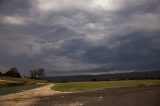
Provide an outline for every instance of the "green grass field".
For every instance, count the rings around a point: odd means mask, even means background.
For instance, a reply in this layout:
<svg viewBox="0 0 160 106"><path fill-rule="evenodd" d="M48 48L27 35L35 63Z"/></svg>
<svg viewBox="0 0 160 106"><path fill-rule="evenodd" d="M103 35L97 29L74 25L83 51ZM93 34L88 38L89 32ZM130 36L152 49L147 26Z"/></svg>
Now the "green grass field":
<svg viewBox="0 0 160 106"><path fill-rule="evenodd" d="M128 87L144 86L153 85L160 85L160 80L124 80L120 81L106 81L90 82L78 82L62 83L58 83L50 89L52 89L57 91L68 92L84 91L95 90L99 90L109 88L113 88Z"/></svg>

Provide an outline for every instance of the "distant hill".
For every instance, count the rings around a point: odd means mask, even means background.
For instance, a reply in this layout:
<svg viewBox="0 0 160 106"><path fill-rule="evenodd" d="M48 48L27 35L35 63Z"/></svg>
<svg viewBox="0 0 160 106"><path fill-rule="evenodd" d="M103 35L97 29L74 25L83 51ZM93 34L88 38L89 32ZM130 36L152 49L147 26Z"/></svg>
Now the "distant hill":
<svg viewBox="0 0 160 106"><path fill-rule="evenodd" d="M156 71L142 72L133 72L125 73L109 74L93 75L84 75L68 76L63 76L49 77L42 78L49 81L58 82L71 82L86 81L101 81L116 80L124 80L128 79L132 80L145 79L160 79L160 70Z"/></svg>

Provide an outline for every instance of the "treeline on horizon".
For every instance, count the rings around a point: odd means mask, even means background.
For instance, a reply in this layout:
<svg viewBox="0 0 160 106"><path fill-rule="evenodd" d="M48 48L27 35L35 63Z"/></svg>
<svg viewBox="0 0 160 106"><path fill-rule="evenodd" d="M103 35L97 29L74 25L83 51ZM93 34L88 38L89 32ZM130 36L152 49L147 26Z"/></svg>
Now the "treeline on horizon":
<svg viewBox="0 0 160 106"><path fill-rule="evenodd" d="M22 76L18 70L18 68L14 67L11 68L7 71L4 73L3 74L0 70L0 76L7 77L21 78L22 78ZM39 79L44 76L45 69L41 68L33 70L30 71L30 77L23 76L23 79L25 77L26 78L37 79L35 80Z"/></svg>
<svg viewBox="0 0 160 106"><path fill-rule="evenodd" d="M72 82L81 82L85 81L83 82L88 81L109 81L124 80L143 80L147 79L145 80L156 79L160 79L160 70L155 70L157 71L143 72L135 72L123 73L109 74L93 75L84 75L68 76L60 76L50 77L46 77L43 79L50 81L59 83Z"/></svg>
<svg viewBox="0 0 160 106"><path fill-rule="evenodd" d="M22 76L18 70L18 68L14 67L13 67L8 70L8 71L4 73L0 72L0 76L7 77L21 78L25 78L36 79L36 80L41 79L54 82L63 82L61 83L67 82L71 82L88 81L104 81L121 80L135 80L152 79L160 79L160 70L147 72L135 72L123 73L109 74L93 75L85 75L69 76L63 76L51 77L47 77L43 76L45 75L45 69L41 68L35 69L30 71L30 75L29 77L23 76Z"/></svg>

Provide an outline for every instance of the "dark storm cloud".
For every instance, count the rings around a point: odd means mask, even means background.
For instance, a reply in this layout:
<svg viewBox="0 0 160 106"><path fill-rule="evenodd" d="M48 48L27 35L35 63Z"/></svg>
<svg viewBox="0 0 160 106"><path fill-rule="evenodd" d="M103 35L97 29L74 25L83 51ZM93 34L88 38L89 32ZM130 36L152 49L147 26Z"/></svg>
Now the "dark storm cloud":
<svg viewBox="0 0 160 106"><path fill-rule="evenodd" d="M31 4L30 0L25 1L27 0L10 0L12 1L8 0L0 0L0 10L1 14L0 15L14 15L18 14L19 15L23 15L28 14L28 12L31 6Z"/></svg>
<svg viewBox="0 0 160 106"><path fill-rule="evenodd" d="M28 70L39 67L47 69L50 74L54 74L65 75L66 73L74 75L77 74L86 74L112 72L122 72L140 70L159 69L160 55L160 39L159 35L160 26L160 22L159 18L160 14L159 0L132 0L128 1L124 0L83 0L79 1L71 0L64 0L60 3L59 0L1 0L0 3L0 53L0 69L6 69L5 67L15 66L20 67L23 73L28 73Z"/></svg>
<svg viewBox="0 0 160 106"><path fill-rule="evenodd" d="M90 62L97 63L112 63L112 64L116 63L120 64L124 63L135 64L137 65L138 64L147 62L152 64L152 62L157 61L157 63L160 59L159 54L160 52L159 47L154 48L154 46L152 40L156 39L153 37L159 36L159 32L145 32L147 33L141 32L130 32L132 33L127 33L127 35L123 37L114 38L109 41L108 44L109 45L113 45L113 47L108 47L105 45L103 45L99 47L95 47L91 49L88 49L88 50L83 57L85 57L86 60ZM148 35L150 36L147 36Z"/></svg>
<svg viewBox="0 0 160 106"><path fill-rule="evenodd" d="M121 10L117 11L120 12L120 14L131 15L139 14L148 13L152 13L158 11L159 7L159 1L157 0L152 0L154 1L148 0L144 0L144 2L139 1L138 3L137 1L137 5L132 5L134 4L130 5L126 5L126 7Z"/></svg>

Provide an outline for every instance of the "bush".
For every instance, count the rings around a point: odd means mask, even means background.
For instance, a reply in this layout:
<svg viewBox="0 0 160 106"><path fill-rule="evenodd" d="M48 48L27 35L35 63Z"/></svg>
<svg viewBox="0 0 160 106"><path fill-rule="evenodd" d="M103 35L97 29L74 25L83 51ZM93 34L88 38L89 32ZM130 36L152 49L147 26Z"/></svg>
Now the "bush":
<svg viewBox="0 0 160 106"><path fill-rule="evenodd" d="M95 78L93 78L92 81L97 81L97 79Z"/></svg>
<svg viewBox="0 0 160 106"><path fill-rule="evenodd" d="M25 85L25 83L8 83L7 86L21 86Z"/></svg>
<svg viewBox="0 0 160 106"><path fill-rule="evenodd" d="M1 77L3 75L1 71L0 74Z"/></svg>

